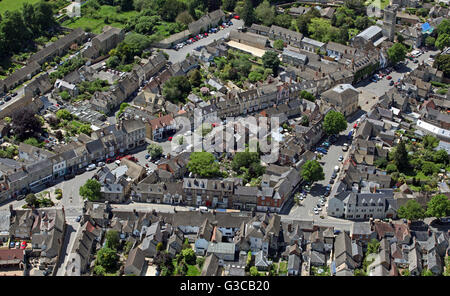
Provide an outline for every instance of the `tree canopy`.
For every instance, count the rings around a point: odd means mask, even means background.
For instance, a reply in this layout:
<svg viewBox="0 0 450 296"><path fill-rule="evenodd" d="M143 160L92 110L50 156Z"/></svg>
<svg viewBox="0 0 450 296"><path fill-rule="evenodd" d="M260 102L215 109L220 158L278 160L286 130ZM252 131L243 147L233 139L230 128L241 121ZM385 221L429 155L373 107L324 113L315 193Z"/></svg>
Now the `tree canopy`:
<svg viewBox="0 0 450 296"><path fill-rule="evenodd" d="M85 200L86 198L90 201L96 201L100 199L101 195L100 191L101 189L101 185L97 180L93 179L88 179L84 185L80 187L79 192L80 196L82 196Z"/></svg>
<svg viewBox="0 0 450 296"><path fill-rule="evenodd" d="M410 200L403 206L401 206L397 212L398 217L401 218L407 219L412 221L424 218L425 214L425 211L419 203L415 200Z"/></svg>
<svg viewBox="0 0 450 296"><path fill-rule="evenodd" d="M119 248L120 241L119 232L115 230L108 230L106 234L106 247L117 250L118 246Z"/></svg>
<svg viewBox="0 0 450 296"><path fill-rule="evenodd" d="M406 56L407 50L405 46L403 44L399 43L395 43L394 45L390 47L387 51L388 57L391 62L395 64L399 62L404 60Z"/></svg>
<svg viewBox="0 0 450 296"><path fill-rule="evenodd" d="M431 200L427 203L427 206L426 215L432 217L441 218L450 215L450 201L447 196L442 194L438 194L438 195L433 196Z"/></svg>
<svg viewBox="0 0 450 296"><path fill-rule="evenodd" d="M41 122L37 116L33 112L28 109L23 109L23 110L14 114L12 118L12 129L15 136L20 140L24 140L30 138L38 138L42 131L42 126Z"/></svg>
<svg viewBox="0 0 450 296"><path fill-rule="evenodd" d="M263 64L265 68L267 68L272 69L272 70L275 75L278 73L278 69L280 64L280 60L277 53L273 51L266 51L262 57Z"/></svg>
<svg viewBox="0 0 450 296"><path fill-rule="evenodd" d="M162 146L159 145L155 143L152 143L147 146L147 150L150 155L152 159L154 159L158 157L163 154L163 150Z"/></svg>
<svg viewBox="0 0 450 296"><path fill-rule="evenodd" d="M116 250L107 247L103 247L97 252L96 265L98 265L102 266L105 270L109 272L113 272L116 270L119 258L119 257Z"/></svg>
<svg viewBox="0 0 450 296"><path fill-rule="evenodd" d="M191 84L186 76L176 76L175 77L171 77L168 81L164 83L162 91L164 98L174 103L184 102L191 90Z"/></svg>
<svg viewBox="0 0 450 296"><path fill-rule="evenodd" d="M325 175L324 174L323 169L319 162L315 160L308 160L302 167L301 174L302 178L306 181L311 183L325 179Z"/></svg>
<svg viewBox="0 0 450 296"><path fill-rule="evenodd" d="M332 110L326 114L326 115L323 122L323 128L325 132L329 135L334 135L339 133L343 131L347 128L347 122L343 114L339 112Z"/></svg>

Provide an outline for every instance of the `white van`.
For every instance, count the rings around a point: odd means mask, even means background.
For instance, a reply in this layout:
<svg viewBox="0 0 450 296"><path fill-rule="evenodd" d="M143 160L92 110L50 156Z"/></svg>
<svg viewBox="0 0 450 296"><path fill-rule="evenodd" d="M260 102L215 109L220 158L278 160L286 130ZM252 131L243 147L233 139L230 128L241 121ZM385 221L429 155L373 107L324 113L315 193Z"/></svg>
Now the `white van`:
<svg viewBox="0 0 450 296"><path fill-rule="evenodd" d="M208 212L208 208L204 206L200 206L199 209L200 212L204 212L204 213Z"/></svg>

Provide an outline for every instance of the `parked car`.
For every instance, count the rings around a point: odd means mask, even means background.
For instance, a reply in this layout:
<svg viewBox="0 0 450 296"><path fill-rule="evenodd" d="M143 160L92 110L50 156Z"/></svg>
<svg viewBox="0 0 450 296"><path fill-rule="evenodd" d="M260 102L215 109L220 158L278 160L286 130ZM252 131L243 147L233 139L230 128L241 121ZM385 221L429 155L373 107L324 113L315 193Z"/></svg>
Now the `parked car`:
<svg viewBox="0 0 450 296"><path fill-rule="evenodd" d="M145 157L145 159L149 159L150 158L150 154L146 154Z"/></svg>
<svg viewBox="0 0 450 296"><path fill-rule="evenodd" d="M15 242L10 242L10 243L9 247L12 248L16 247L15 246Z"/></svg>
<svg viewBox="0 0 450 296"><path fill-rule="evenodd" d="M24 241L23 240L20 244L20 249L22 249L22 250L26 248L27 247L27 243Z"/></svg>
<svg viewBox="0 0 450 296"><path fill-rule="evenodd" d="M339 162L342 162L343 161L343 157L341 154L338 159Z"/></svg>
<svg viewBox="0 0 450 296"><path fill-rule="evenodd" d="M97 167L101 167L105 166L105 162L98 162L97 165Z"/></svg>
<svg viewBox="0 0 450 296"><path fill-rule="evenodd" d="M96 167L96 165L95 164L92 164L88 165L88 166L86 170L88 171L91 171L95 169Z"/></svg>
<svg viewBox="0 0 450 296"><path fill-rule="evenodd" d="M116 165L120 165L121 162L118 158L115 162Z"/></svg>
<svg viewBox="0 0 450 296"><path fill-rule="evenodd" d="M349 147L347 143L344 143L342 149L344 152L347 151L348 151Z"/></svg>
<svg viewBox="0 0 450 296"><path fill-rule="evenodd" d="M394 81L392 79L389 83L390 86L393 86L394 85Z"/></svg>
<svg viewBox="0 0 450 296"><path fill-rule="evenodd" d="M389 75L385 78L388 80L391 80L392 78L393 77Z"/></svg>
<svg viewBox="0 0 450 296"><path fill-rule="evenodd" d="M75 220L76 222L80 222L81 220L81 215L79 216L77 216Z"/></svg>
<svg viewBox="0 0 450 296"><path fill-rule="evenodd" d="M15 242L15 248L18 248L16 249L20 248L20 242Z"/></svg>
<svg viewBox="0 0 450 296"><path fill-rule="evenodd" d="M6 96L4 99L5 103L6 102L10 100L11 100L11 96Z"/></svg>
<svg viewBox="0 0 450 296"><path fill-rule="evenodd" d="M326 146L324 147L328 148L330 147L330 143L325 141L325 142L322 143L322 146Z"/></svg>
<svg viewBox="0 0 450 296"><path fill-rule="evenodd" d="M239 20L240 19L239 15L235 15L234 18L235 19Z"/></svg>

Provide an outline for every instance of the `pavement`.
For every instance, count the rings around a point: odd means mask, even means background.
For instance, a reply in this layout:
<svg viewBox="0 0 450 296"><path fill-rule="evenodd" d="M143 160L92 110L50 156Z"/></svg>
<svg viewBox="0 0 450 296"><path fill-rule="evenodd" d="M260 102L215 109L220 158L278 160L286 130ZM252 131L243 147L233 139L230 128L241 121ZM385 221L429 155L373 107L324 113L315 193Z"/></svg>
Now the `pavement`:
<svg viewBox="0 0 450 296"><path fill-rule="evenodd" d="M209 34L206 38L201 39L198 41L187 45L177 51L173 49L161 49L169 55L169 61L173 63L181 62L185 59L187 54L190 53L190 55L195 48L201 46L206 46L215 41L225 37L232 31L230 30L236 29L244 25L244 22L241 20L231 19L233 25L227 28L221 30L216 33Z"/></svg>

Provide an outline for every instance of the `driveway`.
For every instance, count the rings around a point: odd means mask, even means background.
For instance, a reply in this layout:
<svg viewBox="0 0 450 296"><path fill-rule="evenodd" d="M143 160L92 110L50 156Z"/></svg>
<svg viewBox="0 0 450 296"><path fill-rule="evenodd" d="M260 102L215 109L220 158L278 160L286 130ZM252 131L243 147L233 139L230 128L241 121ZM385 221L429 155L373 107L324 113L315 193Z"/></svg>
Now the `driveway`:
<svg viewBox="0 0 450 296"><path fill-rule="evenodd" d="M169 55L169 61L173 63L181 62L185 59L187 54L192 52L196 47L209 45L211 43L222 38L224 38L232 31L230 30L236 29L244 25L244 22L241 20L231 19L233 25L227 28L221 30L216 33L209 34L208 37L201 39L198 41L191 44L186 45L181 49L177 51L173 49L161 49Z"/></svg>

